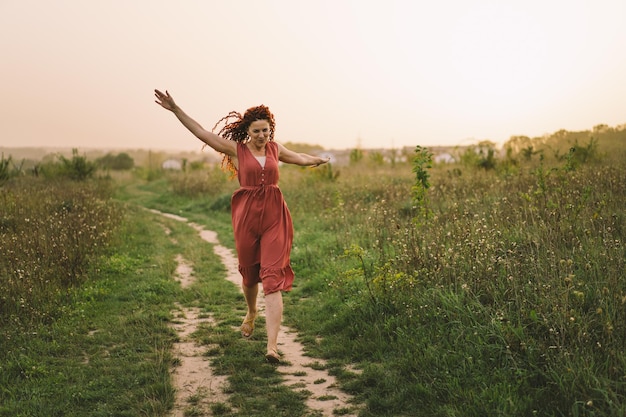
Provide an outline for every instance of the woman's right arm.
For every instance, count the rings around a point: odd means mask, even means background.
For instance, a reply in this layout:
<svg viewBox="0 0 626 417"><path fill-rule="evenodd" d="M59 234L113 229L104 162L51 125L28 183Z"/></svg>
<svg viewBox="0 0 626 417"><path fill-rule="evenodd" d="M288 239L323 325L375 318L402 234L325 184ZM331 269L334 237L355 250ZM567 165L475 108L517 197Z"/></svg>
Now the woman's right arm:
<svg viewBox="0 0 626 417"><path fill-rule="evenodd" d="M237 157L237 143L226 139L205 129L197 122L185 113L175 102L173 98L167 91L163 94L160 90L155 90L156 103L167 110L171 111L186 128L199 139L215 150L219 152L233 157Z"/></svg>

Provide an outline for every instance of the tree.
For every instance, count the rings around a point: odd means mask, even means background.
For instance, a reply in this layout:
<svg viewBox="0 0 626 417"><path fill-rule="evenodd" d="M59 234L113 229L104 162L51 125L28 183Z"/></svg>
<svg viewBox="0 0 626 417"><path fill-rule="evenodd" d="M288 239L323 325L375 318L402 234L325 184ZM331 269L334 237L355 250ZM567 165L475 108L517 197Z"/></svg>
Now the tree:
<svg viewBox="0 0 626 417"><path fill-rule="evenodd" d="M110 153L96 160L97 165L104 169L119 170L128 170L134 168L134 160L126 153L123 152L116 155Z"/></svg>

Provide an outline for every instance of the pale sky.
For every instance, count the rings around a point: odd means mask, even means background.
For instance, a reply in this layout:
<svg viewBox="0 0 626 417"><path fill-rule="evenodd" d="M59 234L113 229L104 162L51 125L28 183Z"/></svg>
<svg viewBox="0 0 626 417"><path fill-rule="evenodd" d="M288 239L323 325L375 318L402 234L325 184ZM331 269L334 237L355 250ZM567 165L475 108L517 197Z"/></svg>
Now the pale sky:
<svg viewBox="0 0 626 417"><path fill-rule="evenodd" d="M514 135L538 136L560 130L588 130L599 124L614 126L626 124L626 0L351 0L183 0L0 0L0 76L3 84L0 105L0 146L52 146L90 148L200 149L200 144L172 115L154 103L153 88L168 89L181 107L207 129L228 112L265 103L276 115L278 141L317 144L327 149L453 145L488 139L500 144Z"/></svg>

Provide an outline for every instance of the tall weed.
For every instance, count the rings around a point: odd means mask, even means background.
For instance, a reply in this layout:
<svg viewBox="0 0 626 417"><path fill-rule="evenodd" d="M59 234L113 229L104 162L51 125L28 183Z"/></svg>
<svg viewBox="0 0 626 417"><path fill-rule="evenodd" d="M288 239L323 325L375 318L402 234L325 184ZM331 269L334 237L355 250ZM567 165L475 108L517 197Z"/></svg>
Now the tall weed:
<svg viewBox="0 0 626 417"><path fill-rule="evenodd" d="M209 196L217 196L221 194L227 189L229 180L229 175L223 171L217 165L209 169L186 172L180 172L170 173L168 179L174 194L188 197Z"/></svg>
<svg viewBox="0 0 626 417"><path fill-rule="evenodd" d="M49 320L56 303L61 302L64 289L79 284L85 280L90 257L102 250L107 243L111 232L118 222L121 214L118 208L109 200L110 184L103 182L84 182L50 181L32 178L19 178L6 184L0 194L0 278L3 290L0 296L0 321L27 322L31 320Z"/></svg>

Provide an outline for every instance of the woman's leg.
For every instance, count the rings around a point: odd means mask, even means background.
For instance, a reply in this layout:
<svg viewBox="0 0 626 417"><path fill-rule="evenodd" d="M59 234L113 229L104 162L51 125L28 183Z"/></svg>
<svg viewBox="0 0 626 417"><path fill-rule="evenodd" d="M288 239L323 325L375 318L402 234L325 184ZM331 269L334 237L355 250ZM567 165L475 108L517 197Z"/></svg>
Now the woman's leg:
<svg viewBox="0 0 626 417"><path fill-rule="evenodd" d="M267 353L273 352L278 353L278 349L277 340L282 320L283 308L283 300L281 291L278 291L265 295L266 316L267 342Z"/></svg>
<svg viewBox="0 0 626 417"><path fill-rule="evenodd" d="M254 329L254 321L256 317L257 313L257 299L259 287L259 284L257 283L249 287L242 283L242 289L247 306L247 313L241 328L242 334L245 337L249 337Z"/></svg>

